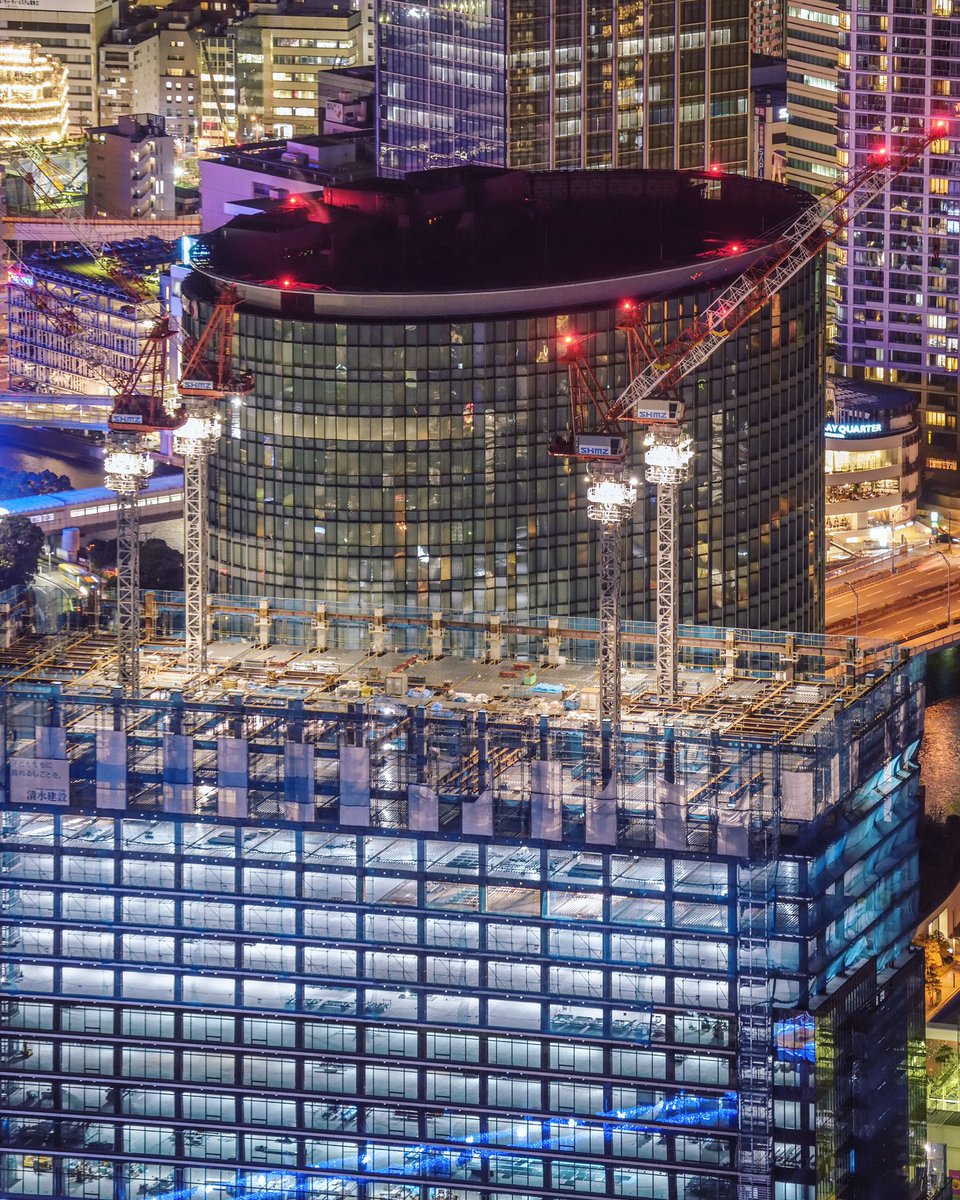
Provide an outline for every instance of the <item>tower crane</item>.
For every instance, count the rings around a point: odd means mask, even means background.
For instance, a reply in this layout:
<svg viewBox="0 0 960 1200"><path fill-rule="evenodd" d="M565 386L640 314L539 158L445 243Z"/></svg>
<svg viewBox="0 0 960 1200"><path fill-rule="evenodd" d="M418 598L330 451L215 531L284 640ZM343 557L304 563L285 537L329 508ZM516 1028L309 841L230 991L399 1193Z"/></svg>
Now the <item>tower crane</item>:
<svg viewBox="0 0 960 1200"><path fill-rule="evenodd" d="M207 324L187 355L178 386L186 419L174 435L174 450L184 458L185 663L189 668L199 671L206 667L208 570L207 565L208 524L208 459L221 435L222 422L217 403L225 398L247 394L254 388L252 372L234 372L231 364L235 311L240 299L236 288L229 287L221 291Z"/></svg>
<svg viewBox="0 0 960 1200"><path fill-rule="evenodd" d="M676 580L678 495L693 455L692 442L683 429L684 406L677 389L682 380L704 363L897 177L918 162L931 144L947 136L949 123L938 118L927 133L908 138L897 148L878 147L838 188L803 210L760 258L715 297L665 348L654 350L638 310L629 304L618 325L628 331L632 379L618 398L609 400L586 362L586 340L567 334L558 355L567 364L570 381L571 422L569 431L552 439L550 454L587 465L588 517L600 525L600 619L599 623L600 719L620 725L620 583L623 526L631 515L637 494L637 480L629 474L629 425L643 428L645 479L656 488L657 546L656 684L660 699L671 704L676 698ZM647 361L637 370L637 351Z"/></svg>
<svg viewBox="0 0 960 1200"><path fill-rule="evenodd" d="M105 486L117 493L117 603L118 681L125 694L136 696L139 690L139 619L140 609L138 496L152 473L153 465L147 442L148 435L177 427L183 420L181 413L171 411L166 396L166 386L170 339L174 336L174 330L168 319L162 317L153 327L139 355L134 369L122 384L108 420L109 437L105 459Z"/></svg>
<svg viewBox="0 0 960 1200"><path fill-rule="evenodd" d="M183 425L183 414L167 391L169 346L174 330L145 281L107 250L103 234L92 222L59 208L50 211L72 241L79 243L95 263L137 310L153 322L132 370L118 379L102 366L103 360L96 346L89 347L88 357L95 369L116 389L114 406L108 418L105 460L105 486L117 493L117 601L118 681L125 692L135 696L139 689L139 494L152 473L151 435ZM84 332L81 322L68 306L61 305L35 282L29 289L32 304L65 336L74 337ZM44 147L19 136L16 129L0 121L0 132L15 140L37 170L52 184L56 185L56 168Z"/></svg>

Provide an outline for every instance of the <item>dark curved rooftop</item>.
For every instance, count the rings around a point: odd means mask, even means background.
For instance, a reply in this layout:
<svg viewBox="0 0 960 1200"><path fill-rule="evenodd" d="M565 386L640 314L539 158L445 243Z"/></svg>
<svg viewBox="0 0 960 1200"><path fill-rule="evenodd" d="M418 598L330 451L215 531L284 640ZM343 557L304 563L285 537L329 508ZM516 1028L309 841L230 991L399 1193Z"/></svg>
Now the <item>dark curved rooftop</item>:
<svg viewBox="0 0 960 1200"><path fill-rule="evenodd" d="M919 397L905 388L885 384L837 378L834 383L835 408L839 412L860 411L878 413L893 410L916 408L919 404Z"/></svg>
<svg viewBox="0 0 960 1200"><path fill-rule="evenodd" d="M242 216L200 239L194 260L200 271L245 283L290 290L356 293L433 293L519 289L643 274L701 261L715 279L719 260L763 247L811 201L807 194L769 182L737 176L716 177L669 171L587 171L535 173L468 166L417 173L400 180L374 179L326 187L314 194L291 197L262 213Z"/></svg>

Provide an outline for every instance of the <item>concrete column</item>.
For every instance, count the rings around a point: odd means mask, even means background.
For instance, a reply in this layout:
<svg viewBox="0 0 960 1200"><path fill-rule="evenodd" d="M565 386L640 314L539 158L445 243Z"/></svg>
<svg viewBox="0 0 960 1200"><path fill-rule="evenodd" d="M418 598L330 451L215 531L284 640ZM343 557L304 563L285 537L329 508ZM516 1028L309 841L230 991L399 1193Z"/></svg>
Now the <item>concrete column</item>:
<svg viewBox="0 0 960 1200"><path fill-rule="evenodd" d="M127 807L128 790L127 781L127 734L122 731L100 729L95 734L96 775L96 806L98 810L124 811Z"/></svg>
<svg viewBox="0 0 960 1200"><path fill-rule="evenodd" d="M561 640L559 632L559 618L548 618L548 632L546 640L546 666L560 666L560 656Z"/></svg>
<svg viewBox="0 0 960 1200"><path fill-rule="evenodd" d="M562 836L562 777L561 764L553 761L534 760L531 764L532 770L531 811L531 838L543 840L561 841Z"/></svg>
<svg viewBox="0 0 960 1200"><path fill-rule="evenodd" d="M269 600L260 600L258 607L258 614L256 620L256 624L257 646L263 648L269 646L270 642L270 636L271 618Z"/></svg>
<svg viewBox="0 0 960 1200"><path fill-rule="evenodd" d="M486 655L486 661L490 663L499 663L503 657L503 639L501 631L502 622L500 616L491 614L488 618L488 627L486 635L487 650Z"/></svg>
<svg viewBox="0 0 960 1200"><path fill-rule="evenodd" d="M429 657L434 660L443 657L443 616L442 612L432 612L430 628L428 632L429 650Z"/></svg>
<svg viewBox="0 0 960 1200"><path fill-rule="evenodd" d="M370 624L371 644L371 653L377 655L385 654L387 629L384 620L384 611L381 607L374 610L374 621Z"/></svg>
<svg viewBox="0 0 960 1200"><path fill-rule="evenodd" d="M217 738L218 798L218 815L226 817L246 817L249 811L248 800L249 776L249 747L245 738Z"/></svg>
<svg viewBox="0 0 960 1200"><path fill-rule="evenodd" d="M312 628L314 636L314 650L320 653L326 652L328 643L329 623L326 616L326 605L322 603L316 605L316 613L312 623Z"/></svg>
<svg viewBox="0 0 960 1200"><path fill-rule="evenodd" d="M437 832L439 828L439 806L437 793L425 785L419 784L409 784L408 789L408 826L411 831L422 832Z"/></svg>
<svg viewBox="0 0 960 1200"><path fill-rule="evenodd" d="M369 751L367 747L343 745L340 749L339 762L339 775L340 793L339 800L340 822L345 825L369 827L371 819L371 776Z"/></svg>
<svg viewBox="0 0 960 1200"><path fill-rule="evenodd" d="M177 733L167 733L163 739L163 808L165 812L192 814L195 810L195 800L193 758L193 742L191 737Z"/></svg>
<svg viewBox="0 0 960 1200"><path fill-rule="evenodd" d="M287 819L303 821L313 821L315 809L315 749L313 745L299 742L287 741L284 747L284 814Z"/></svg>

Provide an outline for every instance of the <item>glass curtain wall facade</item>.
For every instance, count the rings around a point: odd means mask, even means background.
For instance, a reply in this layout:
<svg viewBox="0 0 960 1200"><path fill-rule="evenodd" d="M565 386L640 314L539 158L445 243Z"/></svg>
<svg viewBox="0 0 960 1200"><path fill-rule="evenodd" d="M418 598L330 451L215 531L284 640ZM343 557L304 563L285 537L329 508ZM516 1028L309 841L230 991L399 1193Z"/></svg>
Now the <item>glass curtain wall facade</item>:
<svg viewBox="0 0 960 1200"><path fill-rule="evenodd" d="M937 0L913 9L885 0L862 11L846 7L841 16L842 44L838 91L840 167L860 167L873 149L905 134L928 129L933 118L950 118L953 134L933 144L922 162L898 178L841 235L838 253L837 361L844 373L856 379L902 384L918 391L921 401L925 482L946 492L957 494L958 436L957 432L958 294L960 287L960 182L955 173L957 146L954 110L959 98L960 7L949 0Z"/></svg>
<svg viewBox="0 0 960 1200"><path fill-rule="evenodd" d="M535 294L513 290L464 295L436 317L437 296L404 296L401 314L382 319L324 315L362 302L375 312L379 300L324 292L289 294L275 284L251 287L237 317L236 360L256 372L255 391L231 410L225 435L211 460L211 562L214 591L240 594L267 593L326 601L458 610L595 615L598 598L598 543L587 517L583 471L548 455L549 442L570 423L568 371L557 355L565 335L585 337L589 362L607 396L618 396L629 381L626 338L616 327L623 298L663 291L659 277L640 275L591 282L592 305L534 310ZM682 386L695 453L690 478L680 490L681 621L813 631L822 623L823 421L822 263L817 258ZM626 619L651 620L654 611L656 549L654 495L645 489L626 533ZM686 287L651 307L649 321L654 344L665 345L717 294L689 276L729 276L712 243L685 275ZM196 328L206 318L212 293L203 275L195 274L183 287ZM208 269L220 279L238 263L229 225ZM729 177L750 204L756 183ZM675 235L661 208L665 239ZM609 180L612 173L591 173L584 178ZM289 232L291 246L307 235Z"/></svg>
<svg viewBox="0 0 960 1200"><path fill-rule="evenodd" d="M842 1200L905 1200L918 1163L922 1105L908 1114L903 1072L922 992L922 957L905 955L917 921L917 770L913 759L922 711L923 661L879 664L875 673L785 745L748 729L710 730L700 717L623 736L614 793L609 790L609 738L547 722L525 726L482 714L314 710L297 703L120 702L23 686L4 697L5 779L0 890L0 1187L4 1195L80 1200L208 1196L249 1200L531 1200L570 1195L675 1200L731 1200L738 1195L740 1104L746 1102L743 1011L763 995L766 1119L776 1200L813 1200L818 1177ZM855 1157L886 1171L880 1191L864 1192L844 1177ZM864 1018L884 1049L870 1064L868 1093L855 1066L866 1055ZM768 634L764 651L796 661L796 643ZM863 1121L835 1110L830 1097L859 1099ZM820 653L807 638L799 662Z"/></svg>
<svg viewBox="0 0 960 1200"><path fill-rule="evenodd" d="M471 5L455 6L435 0L414 5L401 0L377 0L377 90L379 109L377 146L380 175L391 176L419 170L470 163L506 165L506 0L479 0Z"/></svg>
<svg viewBox="0 0 960 1200"><path fill-rule="evenodd" d="M749 0L658 0L647 6L636 0L608 0L599 7L580 0L553 0L539 5L526 0L492 0L456 14L434 0L413 7L394 0L378 0L379 165L385 175L472 162L541 170L610 167L705 168L713 162L746 174L748 168L750 19Z"/></svg>

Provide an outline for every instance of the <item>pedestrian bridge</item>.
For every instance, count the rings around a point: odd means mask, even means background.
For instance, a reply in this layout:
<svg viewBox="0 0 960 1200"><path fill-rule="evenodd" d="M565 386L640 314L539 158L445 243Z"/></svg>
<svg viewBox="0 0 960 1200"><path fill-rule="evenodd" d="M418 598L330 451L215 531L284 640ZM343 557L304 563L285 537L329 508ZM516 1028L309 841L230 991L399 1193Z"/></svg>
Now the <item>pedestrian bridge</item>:
<svg viewBox="0 0 960 1200"><path fill-rule="evenodd" d="M107 418L113 402L112 397L105 395L81 395L69 393L60 394L4 390L0 392L0 425L38 425L67 430L107 430Z"/></svg>
<svg viewBox="0 0 960 1200"><path fill-rule="evenodd" d="M0 501L0 517L11 515L25 515L48 535L60 533L65 528L77 527L86 532L115 527L117 506L115 493L103 486ZM140 522L150 522L174 519L183 513L183 477L179 473L150 478L140 496Z"/></svg>

